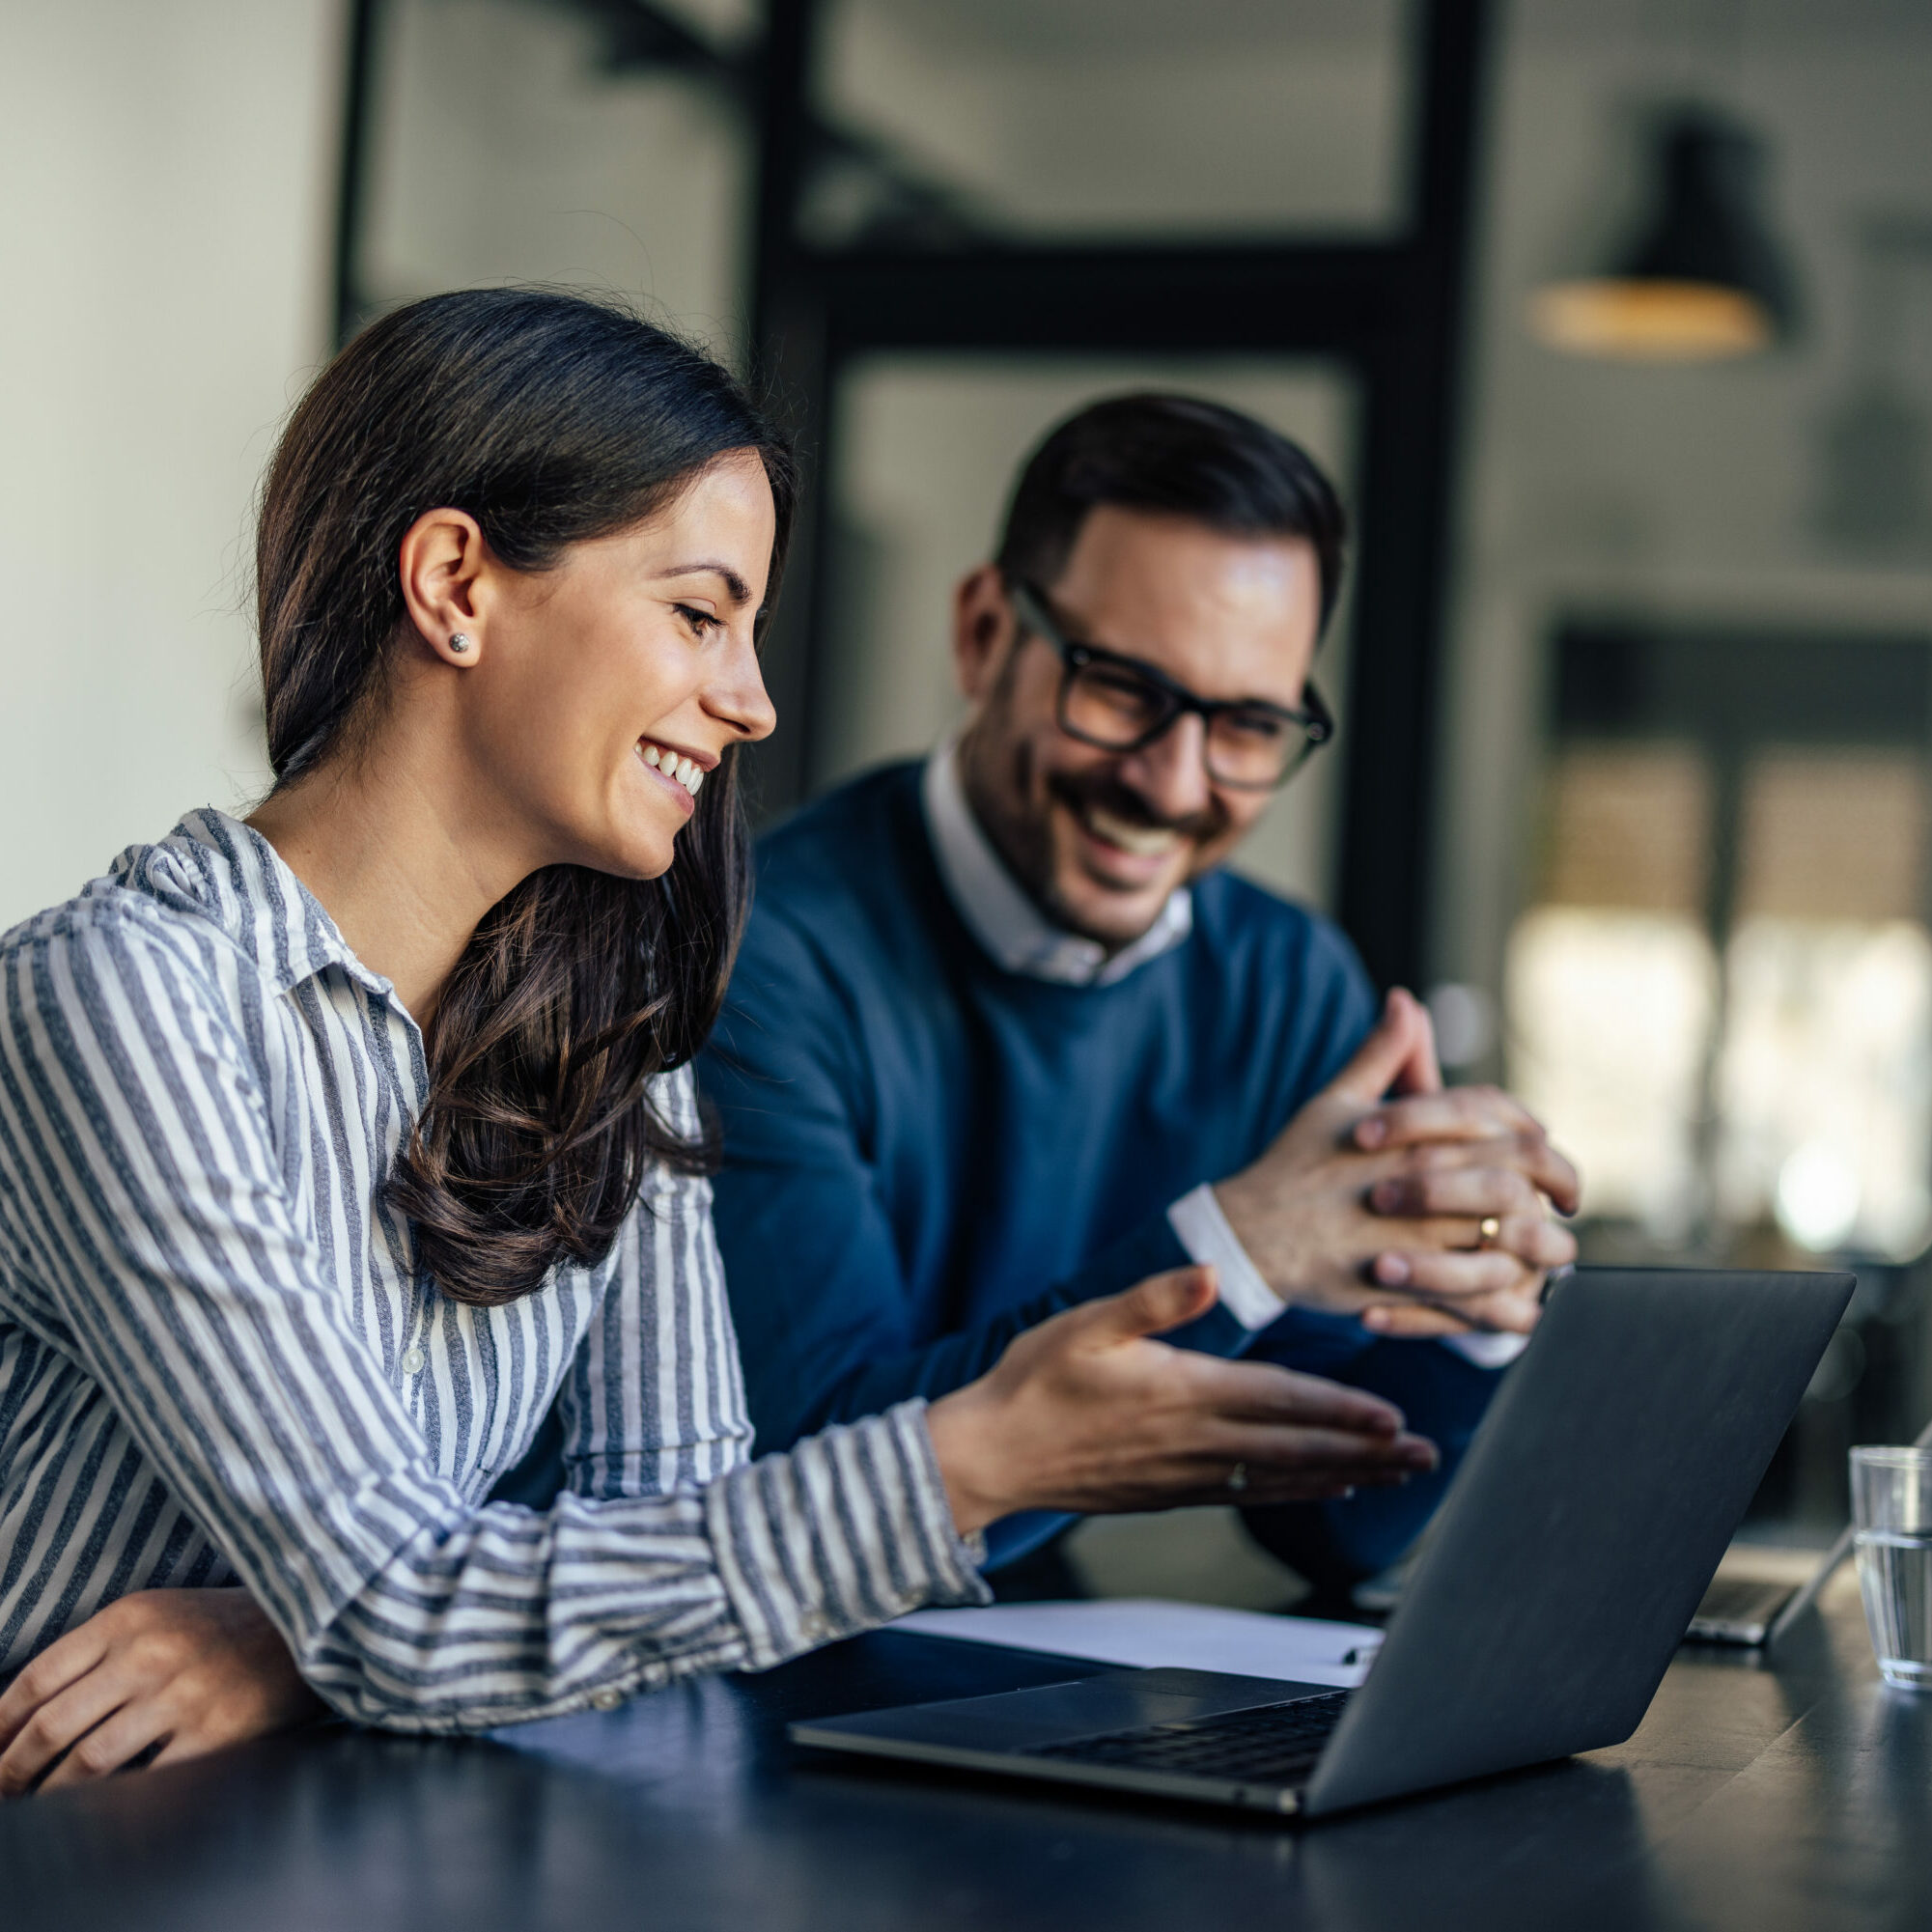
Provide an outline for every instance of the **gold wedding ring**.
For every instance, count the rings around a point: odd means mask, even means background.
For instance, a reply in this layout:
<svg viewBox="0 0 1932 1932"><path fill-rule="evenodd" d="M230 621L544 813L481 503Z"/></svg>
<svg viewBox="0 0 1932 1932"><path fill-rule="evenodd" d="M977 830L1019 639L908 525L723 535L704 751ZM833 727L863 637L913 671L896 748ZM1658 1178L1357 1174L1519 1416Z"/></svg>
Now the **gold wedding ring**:
<svg viewBox="0 0 1932 1932"><path fill-rule="evenodd" d="M1246 1490L1248 1485L1248 1476L1245 1461L1240 1461L1234 1465L1226 1480L1226 1487L1229 1491L1237 1494Z"/></svg>
<svg viewBox="0 0 1932 1932"><path fill-rule="evenodd" d="M1488 1216L1479 1220L1477 1246L1483 1249L1494 1247L1498 1242L1501 1231L1501 1219L1495 1216Z"/></svg>

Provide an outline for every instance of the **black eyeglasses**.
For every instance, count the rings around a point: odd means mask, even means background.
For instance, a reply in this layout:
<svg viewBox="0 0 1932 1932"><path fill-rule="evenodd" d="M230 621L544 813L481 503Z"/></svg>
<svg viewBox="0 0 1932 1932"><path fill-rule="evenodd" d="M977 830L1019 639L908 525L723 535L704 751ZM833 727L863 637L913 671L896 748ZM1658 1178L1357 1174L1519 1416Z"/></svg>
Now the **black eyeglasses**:
<svg viewBox="0 0 1932 1932"><path fill-rule="evenodd" d="M1204 700L1153 665L1105 648L1068 639L1049 610L1043 594L1018 579L1007 582L1008 595L1022 625L1057 650L1064 666L1056 712L1058 726L1076 741L1126 753L1152 744L1183 715L1198 715L1204 723L1204 762L1211 781L1232 789L1266 791L1286 784L1313 751L1334 736L1334 721L1312 684L1304 685L1302 709L1294 710L1258 699Z"/></svg>

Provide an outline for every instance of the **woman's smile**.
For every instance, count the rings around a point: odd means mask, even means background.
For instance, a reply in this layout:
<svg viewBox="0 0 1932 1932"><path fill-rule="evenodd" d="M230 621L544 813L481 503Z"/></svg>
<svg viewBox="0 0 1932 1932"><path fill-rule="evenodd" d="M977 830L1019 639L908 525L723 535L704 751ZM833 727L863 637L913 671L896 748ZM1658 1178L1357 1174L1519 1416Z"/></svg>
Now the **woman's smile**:
<svg viewBox="0 0 1932 1932"><path fill-rule="evenodd" d="M695 796L703 784L706 774L718 762L714 754L689 753L646 738L639 738L635 748L640 761L648 768L656 784L673 798L682 814L686 818L695 810Z"/></svg>
<svg viewBox="0 0 1932 1932"><path fill-rule="evenodd" d="M638 754L647 766L672 779L692 798L699 790L706 774L718 761L714 754L684 752L648 738L641 738L637 742Z"/></svg>

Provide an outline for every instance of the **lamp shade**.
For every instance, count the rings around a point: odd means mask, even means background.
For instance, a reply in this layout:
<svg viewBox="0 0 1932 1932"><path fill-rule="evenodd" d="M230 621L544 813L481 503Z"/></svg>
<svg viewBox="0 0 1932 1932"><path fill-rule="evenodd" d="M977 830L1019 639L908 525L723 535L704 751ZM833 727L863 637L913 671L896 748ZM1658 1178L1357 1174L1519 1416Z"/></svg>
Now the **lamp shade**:
<svg viewBox="0 0 1932 1932"><path fill-rule="evenodd" d="M1545 345L1570 352L1638 360L1699 360L1751 353L1788 336L1797 314L1791 276L1759 213L1764 150L1746 130L1704 110L1678 110L1662 123L1655 137L1655 180L1648 216L1607 274L1548 284L1531 297L1531 329Z"/></svg>

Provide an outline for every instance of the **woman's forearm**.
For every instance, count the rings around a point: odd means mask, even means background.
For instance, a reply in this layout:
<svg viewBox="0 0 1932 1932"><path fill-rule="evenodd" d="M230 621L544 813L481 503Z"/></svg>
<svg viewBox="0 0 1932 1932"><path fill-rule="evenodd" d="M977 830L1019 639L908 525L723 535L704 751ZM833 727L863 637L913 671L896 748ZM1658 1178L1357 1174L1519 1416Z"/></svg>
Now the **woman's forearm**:
<svg viewBox="0 0 1932 1932"><path fill-rule="evenodd" d="M819 1439L682 1497L592 1503L567 1497L543 1520L516 1510L483 1510L424 1549L406 1549L302 1645L301 1661L247 1589L150 1589L111 1604L50 1645L0 1695L0 1797L109 1773L156 1748L171 1762L288 1727L329 1704L360 1722L391 1729L458 1733L606 1703L699 1671L761 1667L927 1603L983 1601L971 1555L953 1535L918 1405Z"/></svg>
<svg viewBox="0 0 1932 1932"><path fill-rule="evenodd" d="M337 1710L364 1723L415 1731L469 1731L600 1704L700 1671L767 1667L819 1644L876 1626L923 1604L985 1601L970 1553L956 1533L920 1405L916 1402L733 1470L698 1493L597 1503L562 1496L543 1517L507 1505L484 1507L406 1541L325 1621L294 1644L303 1675Z"/></svg>

